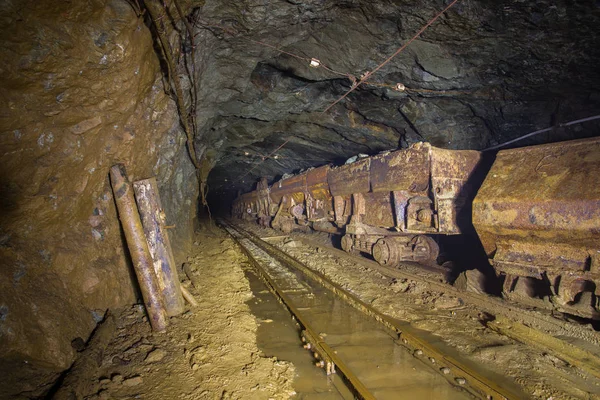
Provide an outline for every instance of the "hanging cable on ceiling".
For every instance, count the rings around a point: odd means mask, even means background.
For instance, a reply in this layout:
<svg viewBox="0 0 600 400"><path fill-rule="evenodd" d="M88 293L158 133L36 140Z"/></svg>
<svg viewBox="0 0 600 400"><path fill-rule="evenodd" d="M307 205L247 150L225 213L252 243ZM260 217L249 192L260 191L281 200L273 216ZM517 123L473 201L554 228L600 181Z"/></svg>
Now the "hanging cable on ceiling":
<svg viewBox="0 0 600 400"><path fill-rule="evenodd" d="M358 81L352 74L339 73L346 76L353 82L351 89L342 96L327 107L323 112L324 114L335 105L345 98L359 86L364 83L376 72L388 63L399 54L411 43L416 39L441 16L457 3L458 0L453 0L449 5L431 19L408 41L403 45L393 54L376 67L373 71L369 71L362 75ZM322 65L318 59L299 56L279 49L269 44L268 46L280 52L309 62L311 66L318 67ZM291 139L291 137L283 142L279 147L272 152L263 160L257 164L234 182L238 182L243 178L268 159L277 151L284 147ZM396 84L396 90L401 91L405 90L404 84ZM265 43L252 40L251 41L264 45L267 45ZM327 70L334 71L328 68L327 68Z"/></svg>
<svg viewBox="0 0 600 400"><path fill-rule="evenodd" d="M555 126L535 131L529 133L504 143L500 144L487 148L481 151L489 151L498 149L530 137L546 132L551 131L557 128L569 126L586 122L595 120L600 119L600 115L593 116L581 119L575 120Z"/></svg>
<svg viewBox="0 0 600 400"><path fill-rule="evenodd" d="M375 73L388 63L395 57L400 54L403 50L415 40L430 26L441 16L453 6L457 3L458 0L453 0L449 5L430 20L408 41L404 44L393 54L380 64L372 71L368 71L361 76L360 80L354 83L350 89L343 95L327 107L322 113L325 113L338 103L345 98L362 84L366 81Z"/></svg>

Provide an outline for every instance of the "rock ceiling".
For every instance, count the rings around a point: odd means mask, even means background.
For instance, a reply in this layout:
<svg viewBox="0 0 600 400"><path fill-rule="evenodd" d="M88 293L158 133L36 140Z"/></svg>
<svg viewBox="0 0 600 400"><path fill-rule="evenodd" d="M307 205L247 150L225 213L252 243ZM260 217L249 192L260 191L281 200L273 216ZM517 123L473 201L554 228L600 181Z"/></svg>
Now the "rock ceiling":
<svg viewBox="0 0 600 400"><path fill-rule="evenodd" d="M344 76L319 68L312 68L306 59L315 58L336 71L358 76L373 69L416 33L427 21L444 7L443 2L427 0L422 2L374 1L209 1L196 10L198 85L200 105L198 117L200 135L196 139L198 152L209 154L216 164L208 180L213 195L248 190L258 177L265 176L272 180L284 173L327 163L338 163L359 152L370 154L424 140L437 146L456 149L482 149L539 128L595 114L600 110L600 29L600 6L591 2L579 3L539 1L460 1L405 50L360 87L326 113L321 112L350 88L351 81ZM598 125L591 124L568 130L558 129L535 140L552 141L598 133ZM393 89L398 82L407 88L401 92ZM286 52L280 52L267 45L275 46ZM267 157L285 142L283 147Z"/></svg>

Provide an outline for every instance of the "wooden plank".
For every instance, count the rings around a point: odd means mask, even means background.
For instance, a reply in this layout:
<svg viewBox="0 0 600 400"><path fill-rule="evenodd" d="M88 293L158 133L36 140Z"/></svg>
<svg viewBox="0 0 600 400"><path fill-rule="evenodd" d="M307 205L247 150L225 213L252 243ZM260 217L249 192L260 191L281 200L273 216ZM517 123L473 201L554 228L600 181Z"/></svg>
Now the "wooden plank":
<svg viewBox="0 0 600 400"><path fill-rule="evenodd" d="M123 164L117 164L110 168L111 182L120 220L122 225L134 268L152 328L156 331L164 331L168 325L168 321L153 265L153 261L148 246L134 197L132 187Z"/></svg>
<svg viewBox="0 0 600 400"><path fill-rule="evenodd" d="M173 254L167 231L165 227L165 215L161 203L156 179L153 177L148 179L140 180L133 183L136 199L149 249L153 260L153 265L160 290L162 294L167 315L174 316L181 314L184 310L184 305L179 278L177 273Z"/></svg>

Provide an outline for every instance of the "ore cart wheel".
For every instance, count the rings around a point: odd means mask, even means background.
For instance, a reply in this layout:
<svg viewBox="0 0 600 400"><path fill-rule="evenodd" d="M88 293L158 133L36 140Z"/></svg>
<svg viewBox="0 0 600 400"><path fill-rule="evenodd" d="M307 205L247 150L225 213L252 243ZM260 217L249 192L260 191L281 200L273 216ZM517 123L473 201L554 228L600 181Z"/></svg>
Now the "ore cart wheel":
<svg viewBox="0 0 600 400"><path fill-rule="evenodd" d="M373 258L381 265L394 266L398 265L399 259L398 252L396 249L398 245L392 240L387 240L387 238L382 238L377 241L374 245L372 251Z"/></svg>
<svg viewBox="0 0 600 400"><path fill-rule="evenodd" d="M427 264L437 264L437 258L439 254L439 247L437 243L430 237L424 235L420 235L413 238L413 245L414 259L419 262Z"/></svg>
<svg viewBox="0 0 600 400"><path fill-rule="evenodd" d="M350 235L344 235L341 240L341 245L342 249L348 253L353 254L356 252L353 249L354 240L353 239Z"/></svg>
<svg viewBox="0 0 600 400"><path fill-rule="evenodd" d="M423 235L419 235L412 237L408 236L394 237L385 237L378 240L373 246L372 253L375 260L382 265L391 266L396 266L403 261L409 261L418 262L424 264L429 264L436 263L439 252L439 248L436 242L430 237Z"/></svg>

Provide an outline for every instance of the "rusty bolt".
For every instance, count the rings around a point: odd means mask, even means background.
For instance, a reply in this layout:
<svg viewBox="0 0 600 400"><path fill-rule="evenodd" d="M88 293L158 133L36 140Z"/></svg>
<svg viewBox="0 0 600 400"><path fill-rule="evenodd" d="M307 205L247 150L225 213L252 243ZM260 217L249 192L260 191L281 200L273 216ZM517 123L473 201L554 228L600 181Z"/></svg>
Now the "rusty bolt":
<svg viewBox="0 0 600 400"><path fill-rule="evenodd" d="M328 362L327 365L327 375L335 374L336 372L335 368L335 364Z"/></svg>
<svg viewBox="0 0 600 400"><path fill-rule="evenodd" d="M430 224L431 222L431 210L421 209L417 212L417 220L421 222Z"/></svg>

